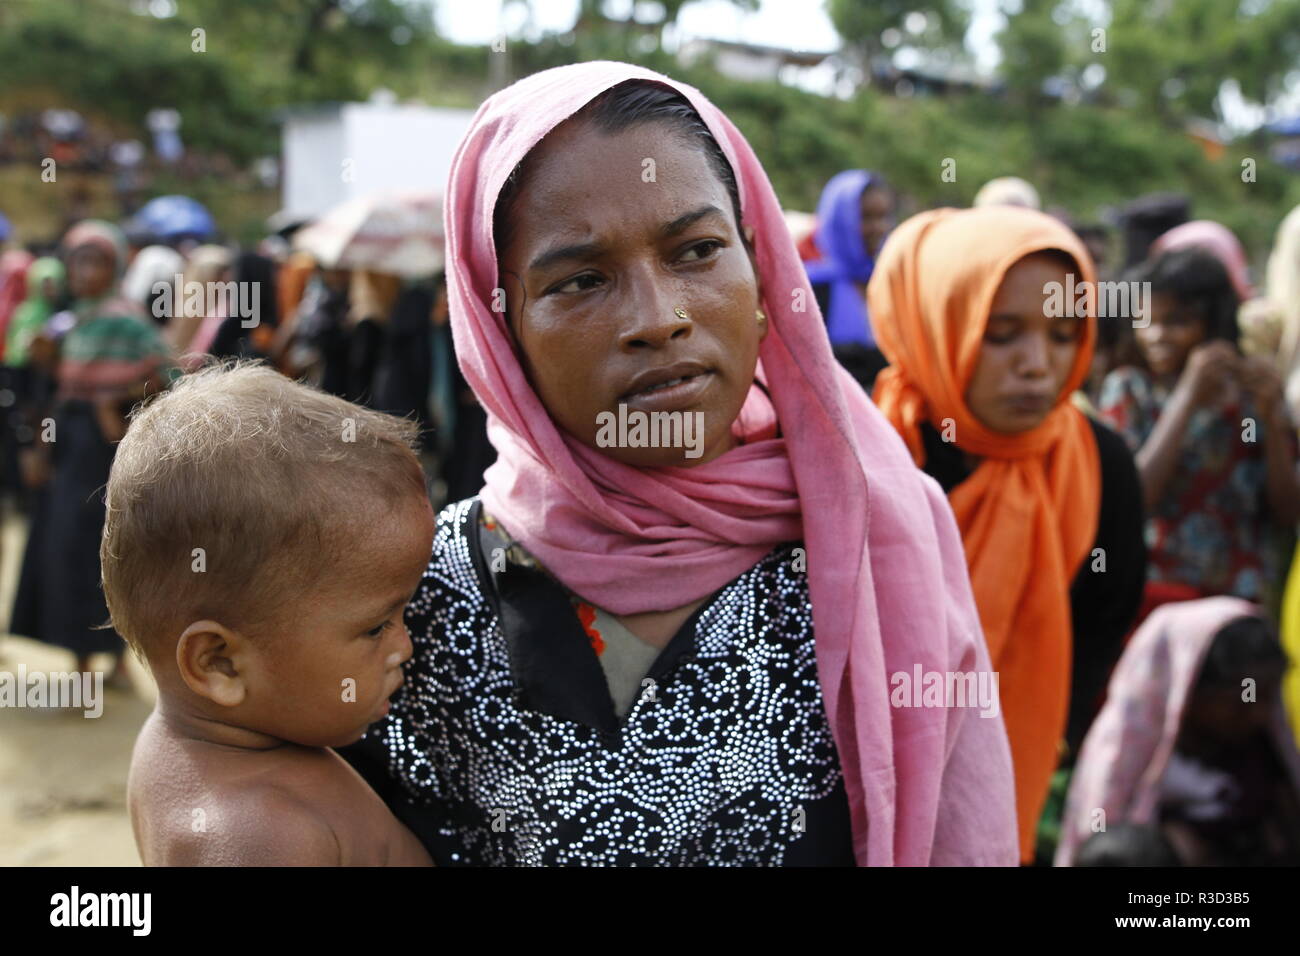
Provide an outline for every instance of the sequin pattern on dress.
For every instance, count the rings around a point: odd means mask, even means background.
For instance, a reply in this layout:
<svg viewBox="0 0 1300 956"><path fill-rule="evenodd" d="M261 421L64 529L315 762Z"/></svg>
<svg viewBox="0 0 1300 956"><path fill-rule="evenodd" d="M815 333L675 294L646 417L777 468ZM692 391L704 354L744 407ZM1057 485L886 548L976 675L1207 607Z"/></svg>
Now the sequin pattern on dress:
<svg viewBox="0 0 1300 956"><path fill-rule="evenodd" d="M388 716L368 732L381 743L390 773L415 802L446 821L437 828L461 847L452 862L493 865L779 865L800 836L804 809L839 786L843 778L826 716L816 667L806 573L794 569L792 545L776 549L722 590L696 621L695 644L633 705L616 736L519 705L514 694L509 648L493 603L479 584L468 538L474 498L448 507L438 517L432 560L406 618L415 652Z"/></svg>

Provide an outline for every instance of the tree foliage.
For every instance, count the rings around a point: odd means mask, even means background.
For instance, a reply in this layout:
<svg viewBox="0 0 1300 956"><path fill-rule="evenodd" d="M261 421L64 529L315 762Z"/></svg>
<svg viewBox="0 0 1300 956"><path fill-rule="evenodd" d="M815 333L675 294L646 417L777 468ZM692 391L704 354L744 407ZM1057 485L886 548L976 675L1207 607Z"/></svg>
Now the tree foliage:
<svg viewBox="0 0 1300 956"><path fill-rule="evenodd" d="M886 56L882 36L888 30L906 31L908 15L918 13L926 14L927 29L919 35L909 35L909 43L934 49L959 47L969 25L968 11L956 0L826 0L826 10L838 34L846 44L864 54L868 63Z"/></svg>
<svg viewBox="0 0 1300 956"><path fill-rule="evenodd" d="M731 116L753 143L781 197L792 208L812 209L825 179L846 166L878 169L902 189L912 208L967 203L988 177L1015 174L1032 180L1049 202L1085 219L1148 190L1181 190L1192 195L1197 216L1217 218L1236 229L1257 256L1265 249L1278 220L1300 199L1300 180L1267 161L1267 144L1255 137L1233 145L1222 159L1211 161L1182 133L1185 116L1210 115L1222 81L1235 78L1247 96L1266 99L1282 88L1299 52L1300 3L1295 0L1106 0L1104 21L1090 21L1076 0L1017 0L999 37L1006 95L975 92L941 98L899 98L867 86L849 101L819 96L781 85L728 80L704 65L684 69L660 43L631 42L638 36L657 36L685 4L666 3L657 22L610 21L597 1L583 2L583 17L571 32L530 44L512 38L505 52L453 44L436 34L430 5L402 0L179 0L175 15L162 19L137 12L138 0L16 0L0 4L0 112L25 90L52 106L71 106L144 137L144 114L157 105L181 110L185 142L244 161L278 150L278 110L319 101L366 99L377 86L440 105L475 107L491 84L562 64L610 57L638 62L697 85ZM905 43L955 57L969 17L962 0L828 0L827 9L848 45L887 56L880 34L891 29L906 33L908 13L926 11L926 32L906 35ZM1105 67L1104 81L1081 103L1041 97L1045 81L1063 77L1073 82L1093 63ZM1242 183L1240 163L1246 156L1258 162L1256 182ZM1105 50L1094 51L1092 30L1105 28ZM204 30L206 53L192 49L195 29ZM940 176L945 159L955 161L956 181Z"/></svg>
<svg viewBox="0 0 1300 956"><path fill-rule="evenodd" d="M998 37L1003 59L1002 73L1010 86L1022 93L1036 92L1050 78L1076 80L1082 68L1093 63L1105 68L1105 79L1096 93L1101 98L1172 121L1190 116L1223 118L1216 101L1225 82L1235 81L1247 99L1266 104L1277 97L1300 65L1300 3L1288 0L1104 0L1086 9L1100 9L1101 17L1090 21L1077 0L1016 0L1019 7ZM1102 49L1095 49L1094 31L1099 29Z"/></svg>

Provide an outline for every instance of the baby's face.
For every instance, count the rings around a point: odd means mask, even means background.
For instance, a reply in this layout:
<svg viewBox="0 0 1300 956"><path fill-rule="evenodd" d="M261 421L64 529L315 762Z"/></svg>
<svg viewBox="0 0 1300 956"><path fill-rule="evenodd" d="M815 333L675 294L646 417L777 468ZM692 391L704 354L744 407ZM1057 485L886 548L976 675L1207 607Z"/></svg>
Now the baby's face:
<svg viewBox="0 0 1300 956"><path fill-rule="evenodd" d="M428 500L412 496L372 522L340 554L326 556L335 563L316 590L299 596L281 612L285 625L257 652L257 666L247 672L250 727L290 742L313 747L339 747L356 740L388 711L388 699L402 683L401 665L410 658L413 648L403 620L403 611L419 585L430 556L435 521Z"/></svg>

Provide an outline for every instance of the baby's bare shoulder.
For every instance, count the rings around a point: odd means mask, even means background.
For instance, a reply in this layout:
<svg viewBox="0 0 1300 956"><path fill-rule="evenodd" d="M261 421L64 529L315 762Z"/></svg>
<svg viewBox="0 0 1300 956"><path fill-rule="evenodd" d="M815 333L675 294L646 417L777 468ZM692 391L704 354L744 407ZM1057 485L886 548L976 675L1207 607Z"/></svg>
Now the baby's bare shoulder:
<svg viewBox="0 0 1300 956"><path fill-rule="evenodd" d="M427 852L351 766L330 750L289 745L264 752L219 747L173 735L157 720L144 727L137 742L128 783L128 804L139 851L145 865L275 866L280 865L431 865Z"/></svg>
<svg viewBox="0 0 1300 956"><path fill-rule="evenodd" d="M138 848L145 865L338 865L341 855L330 820L333 815L318 805L319 786L334 773L327 754L299 748L261 752L240 752L176 738L157 723L140 731L128 780L128 805Z"/></svg>
<svg viewBox="0 0 1300 956"><path fill-rule="evenodd" d="M308 799L290 789L274 786L260 786L247 789L231 796L227 803L228 817L238 821L240 833L223 850L223 865L285 866L289 865L336 866L341 863L340 845L326 815Z"/></svg>
<svg viewBox="0 0 1300 956"><path fill-rule="evenodd" d="M218 787L209 792L206 806L193 808L197 811L188 822L182 814L168 813L156 820L141 847L145 865L202 866L335 866L341 864L340 846L326 815L296 792L271 785L255 785L234 789ZM146 840L154 852L145 854Z"/></svg>

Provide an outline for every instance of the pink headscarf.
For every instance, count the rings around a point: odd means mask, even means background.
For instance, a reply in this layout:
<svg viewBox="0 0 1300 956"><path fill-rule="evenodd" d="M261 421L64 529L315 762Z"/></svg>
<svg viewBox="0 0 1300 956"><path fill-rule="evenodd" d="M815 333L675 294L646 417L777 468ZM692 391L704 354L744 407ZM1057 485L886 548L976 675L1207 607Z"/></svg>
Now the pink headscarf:
<svg viewBox="0 0 1300 956"><path fill-rule="evenodd" d="M1182 726L1184 713L1212 640L1225 625L1242 616L1261 616L1262 608L1236 597L1217 597L1165 604L1152 612L1131 639L1109 683L1107 700L1084 741L1071 783L1062 819L1061 834L1054 865L1071 866L1082 843L1092 835L1093 813L1103 809L1105 825L1151 823L1158 808L1162 781ZM1273 723L1275 738L1283 744L1281 756L1299 784L1300 772L1282 708L1278 706Z"/></svg>
<svg viewBox="0 0 1300 956"><path fill-rule="evenodd" d="M2 356L7 335L8 324L14 312L27 296L27 271L35 260L33 256L24 250L12 249L0 253L0 356Z"/></svg>
<svg viewBox="0 0 1300 956"><path fill-rule="evenodd" d="M445 214L451 319L460 368L489 415L489 435L500 456L485 478L484 504L565 586L616 615L674 608L707 596L742 574L781 541L803 538L814 615L818 672L850 802L856 858L861 865L1015 864L1017 849L1010 755L1001 718L981 718L970 708L891 708L889 677L899 671L981 671L990 668L953 515L938 485L917 470L900 438L832 357L825 329L774 192L755 154L731 122L695 89L648 70L613 62L592 62L535 73L483 103L452 161ZM519 362L504 314L490 309L499 275L493 241L493 209L506 177L543 136L606 89L633 78L654 81L685 95L716 138L737 176L745 224L753 225L770 329L759 356L784 438L752 431L746 444L695 468L639 469L616 462L559 430L532 388Z"/></svg>
<svg viewBox="0 0 1300 956"><path fill-rule="evenodd" d="M1182 224L1167 231L1157 238L1150 248L1149 257L1154 258L1166 252L1191 247L1201 248L1210 253L1223 265L1241 301L1246 301L1255 297L1255 292L1249 277L1247 257L1241 243L1231 231L1219 223L1207 220L1198 220Z"/></svg>

